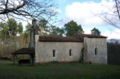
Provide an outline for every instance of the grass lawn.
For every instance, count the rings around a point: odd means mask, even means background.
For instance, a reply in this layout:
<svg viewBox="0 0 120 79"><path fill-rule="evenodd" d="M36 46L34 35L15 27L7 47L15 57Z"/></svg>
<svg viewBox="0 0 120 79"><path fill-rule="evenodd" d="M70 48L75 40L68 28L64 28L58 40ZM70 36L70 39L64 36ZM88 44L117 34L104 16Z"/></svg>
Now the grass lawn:
<svg viewBox="0 0 120 79"><path fill-rule="evenodd" d="M62 64L46 64L31 66L27 66L23 65L25 66L13 65L11 62L7 61L1 61L0 59L0 79L120 79L120 66L110 65L105 65L89 64L72 63Z"/></svg>

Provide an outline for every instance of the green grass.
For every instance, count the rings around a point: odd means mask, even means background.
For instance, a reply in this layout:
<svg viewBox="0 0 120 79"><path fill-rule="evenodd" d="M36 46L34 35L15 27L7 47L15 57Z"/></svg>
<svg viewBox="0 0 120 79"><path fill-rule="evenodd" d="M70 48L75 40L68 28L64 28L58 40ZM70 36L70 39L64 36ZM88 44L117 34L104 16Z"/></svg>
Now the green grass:
<svg viewBox="0 0 120 79"><path fill-rule="evenodd" d="M104 65L90 64L92 65L86 64L75 63L59 64L46 64L31 66L27 66L23 65L25 66L13 65L11 62L7 61L0 61L0 79L120 79L120 66L110 65Z"/></svg>

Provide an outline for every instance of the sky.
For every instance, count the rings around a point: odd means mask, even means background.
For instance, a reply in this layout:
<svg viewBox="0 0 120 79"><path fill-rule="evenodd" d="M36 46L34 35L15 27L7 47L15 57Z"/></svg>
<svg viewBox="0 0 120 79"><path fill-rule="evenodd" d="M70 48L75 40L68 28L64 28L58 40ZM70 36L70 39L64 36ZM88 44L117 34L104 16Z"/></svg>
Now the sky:
<svg viewBox="0 0 120 79"><path fill-rule="evenodd" d="M107 17L108 17L112 19L112 21L118 22L120 26L120 23L118 19L115 17L110 15L112 15L114 11L114 1L112 0L54 0L55 2L55 4L57 4L55 9L53 10L58 13L57 16L57 17L59 20L56 24L56 26L63 27L65 26L63 25L69 22L69 21L73 20L78 23L77 24L81 25L83 29L85 34L90 34L92 29L95 27L96 28L100 30L101 34L101 35L109 37L107 38L109 39L120 39L120 29L117 28L105 22L103 19L104 18L103 15L107 14L111 14L106 16ZM22 21L23 25L26 25L27 23L28 22ZM40 1L42 0L38 0L36 1ZM25 30L25 27L24 28Z"/></svg>
<svg viewBox="0 0 120 79"><path fill-rule="evenodd" d="M120 29L116 28L115 27L110 25L103 20L103 13L111 13L113 10L114 3L113 0L56 0L56 2L58 5L56 10L58 13L58 17L60 20L60 22L58 22L58 26L63 27L65 23L69 22L69 21L73 20L79 24L83 26L82 27L84 31L86 34L90 34L92 29L95 27L96 28L100 30L101 31L101 35L109 37L107 38L110 39L120 39ZM110 16L108 17L112 18L114 17Z"/></svg>

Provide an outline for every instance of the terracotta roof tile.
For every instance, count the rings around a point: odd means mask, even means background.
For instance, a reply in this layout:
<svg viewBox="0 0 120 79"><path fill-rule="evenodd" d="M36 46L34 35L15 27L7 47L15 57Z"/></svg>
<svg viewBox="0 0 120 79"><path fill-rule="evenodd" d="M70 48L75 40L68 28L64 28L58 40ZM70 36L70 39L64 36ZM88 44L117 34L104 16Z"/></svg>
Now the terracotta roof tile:
<svg viewBox="0 0 120 79"><path fill-rule="evenodd" d="M83 37L94 38L108 38L104 36L99 35L101 36L90 34L81 34L79 35Z"/></svg>
<svg viewBox="0 0 120 79"><path fill-rule="evenodd" d="M12 53L13 55L20 54L34 54L35 53L35 49L33 48L22 48Z"/></svg>
<svg viewBox="0 0 120 79"><path fill-rule="evenodd" d="M39 39L39 41L44 42L83 42L81 39L73 37L56 37L44 36L40 36Z"/></svg>
<svg viewBox="0 0 120 79"><path fill-rule="evenodd" d="M56 37L50 36L39 36L39 41L44 42L83 42L83 37L94 38L108 38L104 36L93 35L89 34L80 34L78 39L78 37L66 37L54 36ZM81 39L81 37L82 37L82 38Z"/></svg>

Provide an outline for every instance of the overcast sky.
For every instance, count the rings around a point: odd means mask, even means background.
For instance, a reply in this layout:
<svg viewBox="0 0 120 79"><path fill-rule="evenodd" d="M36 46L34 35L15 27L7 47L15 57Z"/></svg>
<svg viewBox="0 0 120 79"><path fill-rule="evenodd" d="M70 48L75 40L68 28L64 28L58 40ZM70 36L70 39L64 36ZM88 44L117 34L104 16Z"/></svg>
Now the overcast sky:
<svg viewBox="0 0 120 79"><path fill-rule="evenodd" d="M99 29L100 30L102 35L106 36L110 39L113 38L120 39L120 29L118 29L110 25L103 21L102 17L102 13L109 13L113 11L113 7L114 3L113 0L56 0L58 4L58 8L55 10L59 12L58 16L61 20L59 24L58 25L62 27L64 24L71 20L73 20L77 22L79 24L81 24L85 32L85 33L89 34L92 28L93 29L95 27Z"/></svg>

